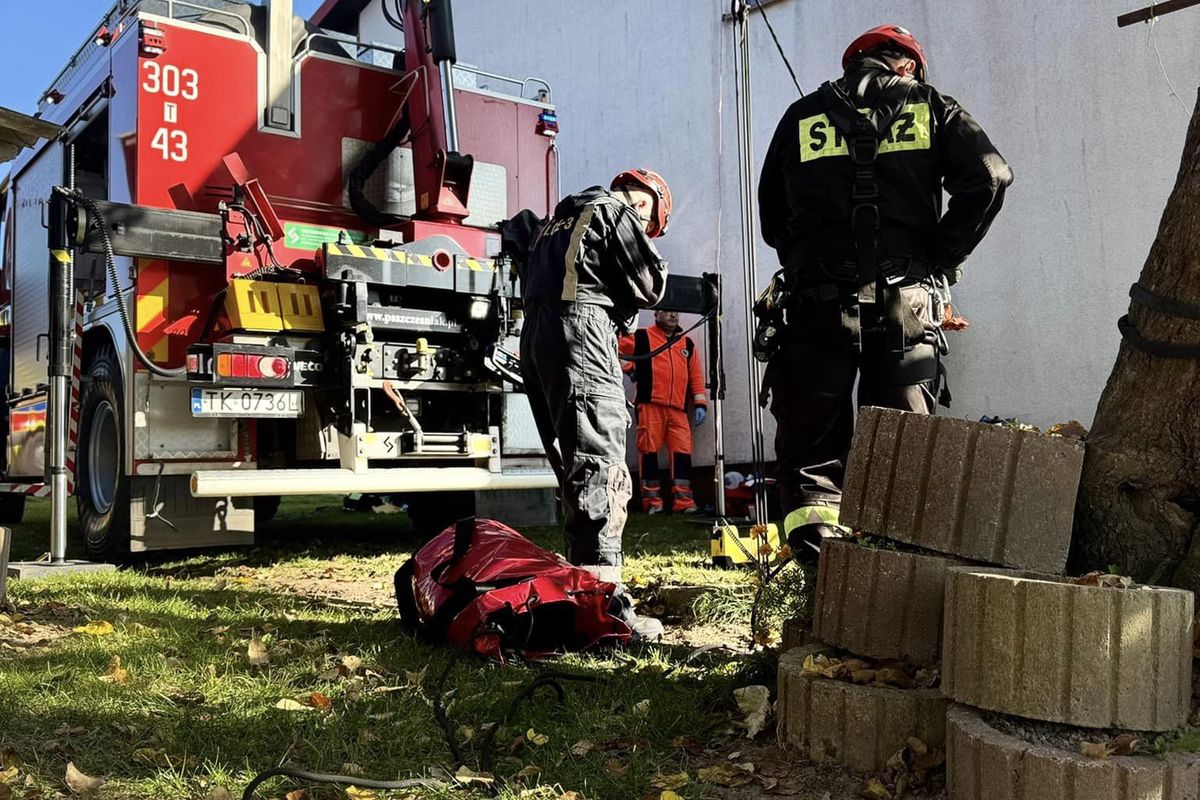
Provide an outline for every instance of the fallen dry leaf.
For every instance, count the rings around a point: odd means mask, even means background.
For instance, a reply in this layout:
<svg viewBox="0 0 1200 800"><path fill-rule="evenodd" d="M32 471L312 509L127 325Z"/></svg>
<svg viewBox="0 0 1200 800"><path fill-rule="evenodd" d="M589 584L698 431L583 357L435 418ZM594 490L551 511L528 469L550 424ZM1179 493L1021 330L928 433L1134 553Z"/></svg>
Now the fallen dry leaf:
<svg viewBox="0 0 1200 800"><path fill-rule="evenodd" d="M1099 760L1104 759L1111 755L1113 751L1106 742L1084 742L1080 748L1082 754L1089 759Z"/></svg>
<svg viewBox="0 0 1200 800"><path fill-rule="evenodd" d="M908 676L903 670L895 668L883 668L876 671L876 685L885 686L903 689L912 689L915 685L913 679Z"/></svg>
<svg viewBox="0 0 1200 800"><path fill-rule="evenodd" d="M106 671L100 676L100 680L104 682L124 685L129 683L130 679L130 675L129 671L121 666L121 659L119 655L113 655Z"/></svg>
<svg viewBox="0 0 1200 800"><path fill-rule="evenodd" d="M915 758L912 766L914 773L924 773L941 766L945 763L945 752L940 749L935 749L919 756Z"/></svg>
<svg viewBox="0 0 1200 800"><path fill-rule="evenodd" d="M850 673L850 678L853 683L860 685L864 685L872 683L876 680L876 671L871 669L862 669Z"/></svg>
<svg viewBox="0 0 1200 800"><path fill-rule="evenodd" d="M649 711L651 703L650 699L647 698L640 701L634 705L633 712L638 715L642 716L646 715Z"/></svg>
<svg viewBox="0 0 1200 800"><path fill-rule="evenodd" d="M661 790L672 790L681 788L690 782L689 773L685 772L670 774L663 774L659 773L651 778L650 785Z"/></svg>
<svg viewBox="0 0 1200 800"><path fill-rule="evenodd" d="M549 743L549 737L543 734L537 733L534 728L529 728L526 733L525 737L528 742L536 746L543 746Z"/></svg>
<svg viewBox="0 0 1200 800"><path fill-rule="evenodd" d="M359 656L349 655L342 658L338 668L339 673L344 677L350 676L357 672L362 667L362 660Z"/></svg>
<svg viewBox="0 0 1200 800"><path fill-rule="evenodd" d="M345 795L352 800L375 800L379 797L373 790L367 789L361 789L355 786L351 785L345 788Z"/></svg>
<svg viewBox="0 0 1200 800"><path fill-rule="evenodd" d="M1053 425L1047 430L1047 434L1082 440L1086 438L1088 431L1082 424L1075 420L1072 420L1065 423L1058 423Z"/></svg>
<svg viewBox="0 0 1200 800"><path fill-rule="evenodd" d="M73 628L73 632L96 636L112 634L114 631L114 627L110 622L104 621L95 621L82 626Z"/></svg>
<svg viewBox="0 0 1200 800"><path fill-rule="evenodd" d="M96 791L106 783L104 779L89 776L78 770L72 762L68 762L64 780L67 786L75 794L86 794Z"/></svg>
<svg viewBox="0 0 1200 800"><path fill-rule="evenodd" d="M893 795L882 782L877 778L871 777L867 782L862 791L862 795L873 800L892 800Z"/></svg>
<svg viewBox="0 0 1200 800"><path fill-rule="evenodd" d="M270 657L265 646L257 634L253 634L248 644L247 651L248 660L251 666L259 667L264 666L270 663Z"/></svg>
<svg viewBox="0 0 1200 800"><path fill-rule="evenodd" d="M0 784L8 784L11 780L17 776L19 772L19 768L15 766L11 766L4 769L0 769Z"/></svg>
<svg viewBox="0 0 1200 800"><path fill-rule="evenodd" d="M489 786L494 784L495 780L492 774L484 772L476 772L465 766L461 766L454 774L454 779L460 783L467 785L474 784L485 785Z"/></svg>
<svg viewBox="0 0 1200 800"><path fill-rule="evenodd" d="M683 800L682 797L673 791L669 790L663 790L659 796L659 800Z"/></svg>
<svg viewBox="0 0 1200 800"><path fill-rule="evenodd" d="M738 766L722 763L698 770L698 779L702 781L728 787L739 787L753 782L754 778L750 772Z"/></svg>
<svg viewBox="0 0 1200 800"><path fill-rule="evenodd" d="M1129 577L1093 571L1082 576L1070 579L1069 583L1075 585L1090 586L1119 589L1128 589L1134 587L1134 581Z"/></svg>
<svg viewBox="0 0 1200 800"><path fill-rule="evenodd" d="M572 746L570 751L574 756L584 757L594 749L595 745L590 740L581 740Z"/></svg>
<svg viewBox="0 0 1200 800"><path fill-rule="evenodd" d="M313 692L308 696L307 704L316 710L326 711L332 709L332 702L329 697L319 692Z"/></svg>
<svg viewBox="0 0 1200 800"><path fill-rule="evenodd" d="M285 796L285 800L307 800L308 796L307 790L303 789L298 789L288 792Z"/></svg>
<svg viewBox="0 0 1200 800"><path fill-rule="evenodd" d="M928 747L922 740L916 737L909 737L907 740L907 744L909 748L916 757L922 756L928 753Z"/></svg>
<svg viewBox="0 0 1200 800"><path fill-rule="evenodd" d="M1109 743L1114 755L1121 756L1129 755L1136 751L1141 742L1139 738L1132 734L1127 733L1116 737Z"/></svg>
<svg viewBox="0 0 1200 800"><path fill-rule="evenodd" d="M614 758L609 758L605 763L604 768L607 773L615 777L620 777L626 775L630 767L618 759Z"/></svg>
<svg viewBox="0 0 1200 800"><path fill-rule="evenodd" d="M310 712L315 710L313 707L300 703L293 699L287 698L282 698L275 704L275 708L287 711L295 711Z"/></svg>

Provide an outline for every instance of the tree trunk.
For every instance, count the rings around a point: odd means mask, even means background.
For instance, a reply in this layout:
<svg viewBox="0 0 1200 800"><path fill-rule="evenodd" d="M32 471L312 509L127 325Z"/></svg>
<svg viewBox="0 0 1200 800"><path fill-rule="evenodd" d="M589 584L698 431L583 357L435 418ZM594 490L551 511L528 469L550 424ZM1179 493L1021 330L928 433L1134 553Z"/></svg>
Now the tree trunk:
<svg viewBox="0 0 1200 800"><path fill-rule="evenodd" d="M1076 517L1072 565L1076 569L1105 569L1112 565L1141 581L1162 583L1200 591L1200 537L1195 536L1200 519L1200 359L1153 356L1124 340L1100 401L1087 447ZM1200 101L1190 123L1176 183L1161 218L1159 229L1138 281L1151 292L1182 303L1200 304ZM1145 338L1168 343L1200 345L1200 321L1168 316L1135 303L1130 306L1130 319Z"/></svg>

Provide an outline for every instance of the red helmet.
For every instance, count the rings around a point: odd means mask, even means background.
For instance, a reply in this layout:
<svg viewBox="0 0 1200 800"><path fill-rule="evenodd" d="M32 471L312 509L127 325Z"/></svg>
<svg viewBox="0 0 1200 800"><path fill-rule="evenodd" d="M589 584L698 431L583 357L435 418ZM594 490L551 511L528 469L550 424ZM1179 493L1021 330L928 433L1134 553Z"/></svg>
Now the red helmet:
<svg viewBox="0 0 1200 800"><path fill-rule="evenodd" d="M652 193L657 199L654 207L652 225L647 234L653 239L666 233L673 205L671 190L665 180L657 173L650 170L636 168L619 173L610 184L610 189L614 190L627 185L634 184Z"/></svg>
<svg viewBox="0 0 1200 800"><path fill-rule="evenodd" d="M910 54L918 63L918 78L923 81L927 68L927 61L922 45L907 29L896 25L883 25L871 29L858 37L849 45L843 57L842 64L844 70L855 56L885 46L892 46Z"/></svg>

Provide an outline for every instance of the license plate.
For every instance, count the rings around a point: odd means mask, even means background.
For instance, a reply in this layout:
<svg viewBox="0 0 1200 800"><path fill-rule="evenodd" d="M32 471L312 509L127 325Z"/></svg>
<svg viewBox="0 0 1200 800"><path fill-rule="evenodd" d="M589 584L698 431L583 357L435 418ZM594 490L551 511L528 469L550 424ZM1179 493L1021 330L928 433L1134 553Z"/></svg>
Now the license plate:
<svg viewBox="0 0 1200 800"><path fill-rule="evenodd" d="M303 414L304 406L303 392L299 390L280 390L191 388L191 410L194 417L298 417Z"/></svg>

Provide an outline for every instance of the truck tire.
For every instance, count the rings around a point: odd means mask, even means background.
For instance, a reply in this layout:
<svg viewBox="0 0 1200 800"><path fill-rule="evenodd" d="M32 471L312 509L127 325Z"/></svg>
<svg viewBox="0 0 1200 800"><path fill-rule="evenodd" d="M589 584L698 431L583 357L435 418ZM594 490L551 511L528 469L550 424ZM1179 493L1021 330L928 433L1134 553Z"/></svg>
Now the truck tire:
<svg viewBox="0 0 1200 800"><path fill-rule="evenodd" d="M26 495L10 494L0 494L0 523L9 524L17 524L21 522L25 511L26 501Z"/></svg>
<svg viewBox="0 0 1200 800"><path fill-rule="evenodd" d="M464 517L474 516L475 510L475 501L474 492L464 491L462 492L427 492L410 494L406 498L408 515L416 533L423 537L431 538Z"/></svg>
<svg viewBox="0 0 1200 800"><path fill-rule="evenodd" d="M80 401L81 411L77 460L76 496L79 521L85 540L85 550L88 558L118 558L130 552L130 478L124 474L124 410L119 359L114 349L106 344L95 353L89 363Z"/></svg>
<svg viewBox="0 0 1200 800"><path fill-rule="evenodd" d="M256 526L269 522L276 516L281 503L281 496L257 496L253 498L254 520Z"/></svg>

